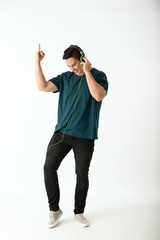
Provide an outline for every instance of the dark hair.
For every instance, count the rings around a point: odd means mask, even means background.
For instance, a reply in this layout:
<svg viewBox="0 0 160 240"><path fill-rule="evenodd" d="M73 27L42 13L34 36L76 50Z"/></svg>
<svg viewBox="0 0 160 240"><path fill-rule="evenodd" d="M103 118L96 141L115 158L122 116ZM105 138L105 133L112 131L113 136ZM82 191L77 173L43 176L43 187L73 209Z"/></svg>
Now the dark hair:
<svg viewBox="0 0 160 240"><path fill-rule="evenodd" d="M76 45L71 45L71 46L67 48L64 52L63 59L68 59L72 57L73 57L78 60L80 60L81 55L85 56L83 50L79 47ZM82 51L82 55L81 53Z"/></svg>

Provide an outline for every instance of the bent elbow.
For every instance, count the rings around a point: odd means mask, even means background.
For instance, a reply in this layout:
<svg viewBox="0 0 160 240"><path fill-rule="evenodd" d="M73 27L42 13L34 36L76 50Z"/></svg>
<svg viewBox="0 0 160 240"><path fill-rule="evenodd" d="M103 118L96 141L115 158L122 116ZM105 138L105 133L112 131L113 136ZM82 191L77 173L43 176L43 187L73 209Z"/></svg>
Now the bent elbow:
<svg viewBox="0 0 160 240"><path fill-rule="evenodd" d="M44 91L44 89L40 88L37 89L40 91Z"/></svg>
<svg viewBox="0 0 160 240"><path fill-rule="evenodd" d="M105 94L98 96L95 98L97 102L99 102L103 100L106 95L106 92Z"/></svg>
<svg viewBox="0 0 160 240"><path fill-rule="evenodd" d="M102 101L103 98L101 97L97 97L94 99L98 102Z"/></svg>
<svg viewBox="0 0 160 240"><path fill-rule="evenodd" d="M98 102L102 101L102 99L100 98L96 98L97 103Z"/></svg>
<svg viewBox="0 0 160 240"><path fill-rule="evenodd" d="M38 90L44 92L47 90L43 87L42 89L42 87L38 87Z"/></svg>

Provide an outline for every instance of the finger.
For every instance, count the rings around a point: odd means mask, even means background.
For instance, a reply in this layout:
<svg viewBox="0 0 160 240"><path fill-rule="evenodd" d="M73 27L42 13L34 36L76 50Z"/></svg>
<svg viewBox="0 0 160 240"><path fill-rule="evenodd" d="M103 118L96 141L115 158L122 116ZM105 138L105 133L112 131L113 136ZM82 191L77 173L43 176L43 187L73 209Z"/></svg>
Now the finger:
<svg viewBox="0 0 160 240"><path fill-rule="evenodd" d="M43 56L46 54L42 51L40 51L40 55Z"/></svg>
<svg viewBox="0 0 160 240"><path fill-rule="evenodd" d="M39 44L38 51L40 51L40 42Z"/></svg>
<svg viewBox="0 0 160 240"><path fill-rule="evenodd" d="M85 57L82 58L87 62L88 62L88 59Z"/></svg>
<svg viewBox="0 0 160 240"><path fill-rule="evenodd" d="M84 59L87 64L91 64L91 63L85 56Z"/></svg>

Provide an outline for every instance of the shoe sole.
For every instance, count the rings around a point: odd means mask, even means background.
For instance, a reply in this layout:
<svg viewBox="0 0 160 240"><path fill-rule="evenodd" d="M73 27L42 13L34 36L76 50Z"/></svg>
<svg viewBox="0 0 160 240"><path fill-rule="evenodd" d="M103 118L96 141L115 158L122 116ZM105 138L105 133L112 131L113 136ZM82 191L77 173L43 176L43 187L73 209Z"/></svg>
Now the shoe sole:
<svg viewBox="0 0 160 240"><path fill-rule="evenodd" d="M59 222L59 220L63 214L63 212L61 212L58 218L54 224L48 225L48 228L53 228L57 226Z"/></svg>

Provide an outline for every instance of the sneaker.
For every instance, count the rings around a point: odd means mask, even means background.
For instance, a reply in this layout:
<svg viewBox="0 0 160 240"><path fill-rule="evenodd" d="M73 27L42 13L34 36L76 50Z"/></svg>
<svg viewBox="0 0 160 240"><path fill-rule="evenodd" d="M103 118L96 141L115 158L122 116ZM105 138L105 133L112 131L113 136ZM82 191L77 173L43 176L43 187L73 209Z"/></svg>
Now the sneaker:
<svg viewBox="0 0 160 240"><path fill-rule="evenodd" d="M48 228L52 228L56 227L59 221L59 220L63 213L60 208L58 211L54 212L55 211L50 211L50 215L49 213L50 219L48 223Z"/></svg>
<svg viewBox="0 0 160 240"><path fill-rule="evenodd" d="M74 216L74 220L78 222L80 225L84 227L88 227L89 225L89 221L82 215L84 214L75 214Z"/></svg>

